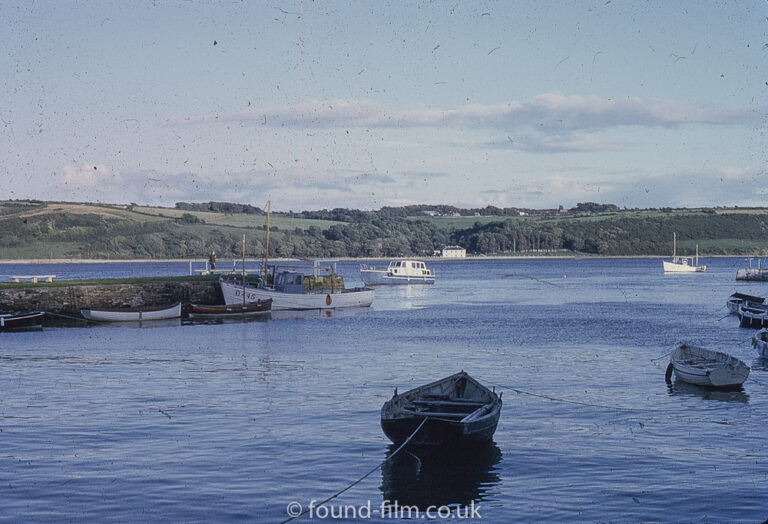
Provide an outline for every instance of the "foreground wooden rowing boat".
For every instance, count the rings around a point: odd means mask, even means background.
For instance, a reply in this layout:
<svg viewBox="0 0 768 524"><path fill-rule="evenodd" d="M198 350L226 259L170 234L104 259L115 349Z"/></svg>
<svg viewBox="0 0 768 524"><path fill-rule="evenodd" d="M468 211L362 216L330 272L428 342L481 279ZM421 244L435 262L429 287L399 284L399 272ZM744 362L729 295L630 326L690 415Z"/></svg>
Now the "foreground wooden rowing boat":
<svg viewBox="0 0 768 524"><path fill-rule="evenodd" d="M272 299L268 299L243 304L215 305L204 305L190 304L187 308L188 316L191 318L232 317L252 316L268 314L271 310L272 304Z"/></svg>
<svg viewBox="0 0 768 524"><path fill-rule="evenodd" d="M725 353L687 344L681 344L673 352L668 366L666 379L669 383L673 371L678 379L695 385L719 388L731 388L741 386L750 374L750 367L737 358Z"/></svg>
<svg viewBox="0 0 768 524"><path fill-rule="evenodd" d="M415 434L409 443L411 446L440 447L468 446L485 444L491 441L499 420L502 404L501 396L490 390L463 371L398 395L396 389L394 396L384 404L381 410L381 427L389 439L396 444L402 444L426 420L423 426Z"/></svg>
<svg viewBox="0 0 768 524"><path fill-rule="evenodd" d="M0 331L23 330L32 330L42 328L42 320L45 312L40 311L16 311L18 312L0 314Z"/></svg>
<svg viewBox="0 0 768 524"><path fill-rule="evenodd" d="M172 305L158 306L146 306L130 308L81 309L81 313L86 319L94 321L116 322L125 321L137 321L160 320L178 318L181 316L181 303L177 303Z"/></svg>

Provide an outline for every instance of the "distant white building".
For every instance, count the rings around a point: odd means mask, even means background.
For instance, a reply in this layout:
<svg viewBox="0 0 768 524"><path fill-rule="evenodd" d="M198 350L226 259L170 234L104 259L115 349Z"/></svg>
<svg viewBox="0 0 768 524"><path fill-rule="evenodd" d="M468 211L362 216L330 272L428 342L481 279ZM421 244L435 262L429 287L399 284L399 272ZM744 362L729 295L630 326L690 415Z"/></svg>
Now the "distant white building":
<svg viewBox="0 0 768 524"><path fill-rule="evenodd" d="M442 258L462 258L466 257L466 250L460 246L456 245L451 246L445 246L442 250Z"/></svg>

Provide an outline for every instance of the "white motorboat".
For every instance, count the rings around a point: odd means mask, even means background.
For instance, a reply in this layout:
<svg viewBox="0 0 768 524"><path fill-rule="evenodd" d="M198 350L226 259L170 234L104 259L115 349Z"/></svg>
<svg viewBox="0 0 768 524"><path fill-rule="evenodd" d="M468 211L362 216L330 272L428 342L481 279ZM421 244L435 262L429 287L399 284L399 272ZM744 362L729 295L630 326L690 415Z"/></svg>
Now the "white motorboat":
<svg viewBox="0 0 768 524"><path fill-rule="evenodd" d="M378 269L363 264L360 268L361 279L367 286L378 285L417 284L433 284L435 281L435 276L431 269L427 269L425 262L414 260L400 260L396 261L391 261L386 269Z"/></svg>

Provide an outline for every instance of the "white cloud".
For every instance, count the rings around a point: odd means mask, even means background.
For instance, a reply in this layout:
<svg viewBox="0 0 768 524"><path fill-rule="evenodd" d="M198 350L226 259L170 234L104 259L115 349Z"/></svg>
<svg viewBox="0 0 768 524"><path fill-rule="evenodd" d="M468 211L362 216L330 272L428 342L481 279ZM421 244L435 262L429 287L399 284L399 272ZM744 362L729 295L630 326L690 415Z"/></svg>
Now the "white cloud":
<svg viewBox="0 0 768 524"><path fill-rule="evenodd" d="M356 127L361 128L464 127L511 130L518 129L535 129L559 132L578 130L593 130L624 126L656 127L689 124L755 124L765 111L745 110L732 110L718 106L695 105L679 100L628 97L619 99L546 93L534 97L528 102L513 101L496 105L469 105L458 108L429 108L394 109L366 100L343 100L315 101L301 105L254 109L246 112L203 117L172 122L179 123L221 122L269 126L269 127L332 128Z"/></svg>

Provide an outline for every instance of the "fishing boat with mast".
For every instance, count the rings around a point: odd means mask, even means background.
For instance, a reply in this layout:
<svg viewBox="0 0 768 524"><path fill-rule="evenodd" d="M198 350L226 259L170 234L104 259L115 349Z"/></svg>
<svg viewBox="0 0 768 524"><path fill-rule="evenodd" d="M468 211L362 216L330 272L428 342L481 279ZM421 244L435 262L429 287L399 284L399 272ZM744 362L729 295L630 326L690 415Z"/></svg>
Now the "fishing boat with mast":
<svg viewBox="0 0 768 524"><path fill-rule="evenodd" d="M705 265L699 265L699 258L698 245L696 245L696 253L695 257L680 257L676 255L676 233L673 233L673 256L671 261L662 261L664 273L680 273L703 272L707 269Z"/></svg>
<svg viewBox="0 0 768 524"><path fill-rule="evenodd" d="M271 203L268 201L264 268L263 273L255 284L245 283L245 276L242 282L238 283L230 280L220 279L221 289L226 305L271 300L271 310L302 310L348 308L361 308L371 306L374 296L374 290L366 287L345 288L343 277L336 273L335 264L321 266L317 260L313 266L270 266L268 262L270 211Z"/></svg>
<svg viewBox="0 0 768 524"><path fill-rule="evenodd" d="M246 300L246 293L241 293L242 300L237 303L207 305L195 304L189 304L186 309L187 314L189 318L211 318L234 317L250 317L270 314L272 306L272 299L249 301ZM246 239L243 234L242 247L242 268L241 287L245 288L247 273L245 267Z"/></svg>

